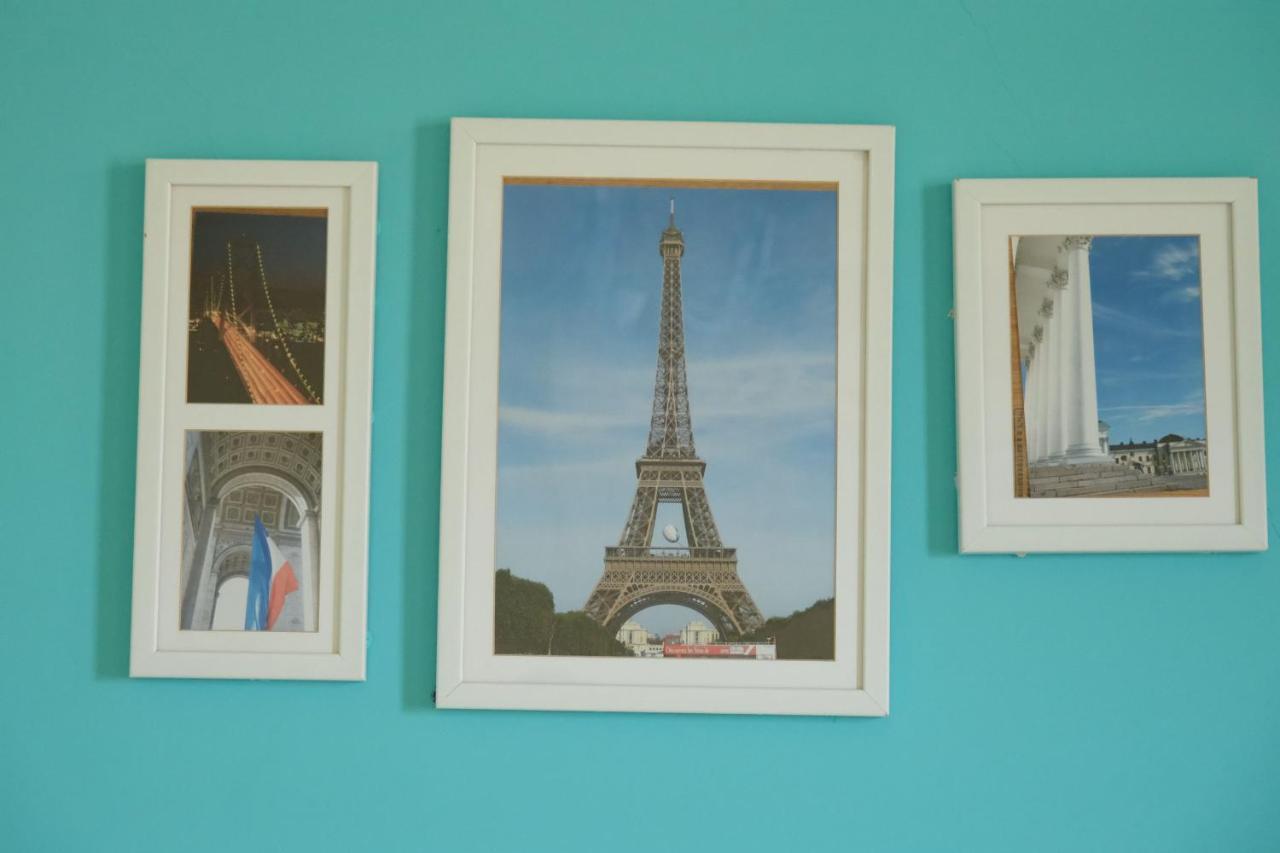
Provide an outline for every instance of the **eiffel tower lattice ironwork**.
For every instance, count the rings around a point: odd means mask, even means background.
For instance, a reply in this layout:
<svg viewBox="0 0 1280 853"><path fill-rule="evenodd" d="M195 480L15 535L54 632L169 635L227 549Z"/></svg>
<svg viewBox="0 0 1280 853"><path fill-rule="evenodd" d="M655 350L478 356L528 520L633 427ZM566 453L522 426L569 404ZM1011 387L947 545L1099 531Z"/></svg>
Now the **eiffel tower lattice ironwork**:
<svg viewBox="0 0 1280 853"><path fill-rule="evenodd" d="M708 618L726 639L736 638L763 625L763 618L738 575L736 550L723 545L703 486L706 463L697 456L693 439L686 374L681 285L681 261L685 248L682 232L675 226L674 200L669 222L658 243L663 262L663 283L657 366L649 434L645 453L636 463L637 486L630 512L616 547L606 547L603 574L587 601L585 612L612 633L637 612L662 603L690 607ZM680 547L654 546L655 521L660 503L681 504L687 545Z"/></svg>

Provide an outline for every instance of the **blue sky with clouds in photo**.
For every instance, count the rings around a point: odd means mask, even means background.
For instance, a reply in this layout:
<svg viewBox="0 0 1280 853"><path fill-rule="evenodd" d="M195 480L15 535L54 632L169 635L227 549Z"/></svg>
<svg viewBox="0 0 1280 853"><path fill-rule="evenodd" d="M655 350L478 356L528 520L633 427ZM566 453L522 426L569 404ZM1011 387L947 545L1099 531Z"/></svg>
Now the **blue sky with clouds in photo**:
<svg viewBox="0 0 1280 853"><path fill-rule="evenodd" d="M636 488L634 463L644 450L652 401L663 265L657 248L672 197L686 244L682 273L688 376L695 443L707 467L707 493L724 543L738 549L740 574L765 616L785 615L833 595L834 514L836 197L834 192L651 187L508 185L504 192L496 565L550 586L559 610L580 609L602 572L604 548L616 544ZM649 630L670 631L687 621L688 612L664 607L638 615Z"/></svg>
<svg viewBox="0 0 1280 853"><path fill-rule="evenodd" d="M1093 239L1090 260L1099 416L1111 426L1111 443L1152 440L1170 433L1199 438L1205 436L1203 330L1201 313L1199 244L1196 236L1100 236Z"/></svg>

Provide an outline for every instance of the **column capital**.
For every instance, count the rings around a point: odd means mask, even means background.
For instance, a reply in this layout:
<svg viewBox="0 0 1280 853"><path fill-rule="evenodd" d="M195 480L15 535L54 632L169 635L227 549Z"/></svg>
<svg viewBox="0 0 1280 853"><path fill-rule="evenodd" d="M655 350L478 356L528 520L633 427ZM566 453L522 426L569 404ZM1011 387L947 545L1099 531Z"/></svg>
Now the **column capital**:
<svg viewBox="0 0 1280 853"><path fill-rule="evenodd" d="M1055 267L1048 278L1047 285L1051 290L1060 291L1066 288L1068 284L1068 272L1060 267Z"/></svg>
<svg viewBox="0 0 1280 853"><path fill-rule="evenodd" d="M1045 297L1043 300L1038 312L1040 316L1049 319L1053 317L1054 313L1054 304L1053 299L1049 297Z"/></svg>
<svg viewBox="0 0 1280 853"><path fill-rule="evenodd" d="M1034 342L1038 344L1043 341L1044 332L1044 328L1042 324L1036 324L1033 329L1031 336Z"/></svg>
<svg viewBox="0 0 1280 853"><path fill-rule="evenodd" d="M1074 236L1067 236L1063 241L1061 248L1067 251L1074 249L1090 250L1093 237L1089 235L1076 235Z"/></svg>

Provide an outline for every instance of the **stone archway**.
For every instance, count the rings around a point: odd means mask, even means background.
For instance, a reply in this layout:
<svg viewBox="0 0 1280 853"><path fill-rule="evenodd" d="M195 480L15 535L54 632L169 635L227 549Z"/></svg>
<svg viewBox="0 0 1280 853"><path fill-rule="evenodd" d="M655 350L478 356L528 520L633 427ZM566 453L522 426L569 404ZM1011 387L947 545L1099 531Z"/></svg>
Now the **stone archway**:
<svg viewBox="0 0 1280 853"><path fill-rule="evenodd" d="M226 574L227 561L251 551L255 518L263 521L272 539L285 551L299 576L302 598L301 630L317 631L320 548L319 522L321 475L321 439L317 433L277 433L219 432L198 434L201 477L188 476L188 489L197 488L208 511L203 512L182 607L181 628L205 631L211 627L218 589Z"/></svg>
<svg viewBox="0 0 1280 853"><path fill-rule="evenodd" d="M616 635L623 625L638 613L656 606L677 605L696 612L705 618L719 633L721 638L727 641L740 638L741 632L733 615L708 598L686 591L646 591L619 605L605 627L610 636Z"/></svg>
<svg viewBox="0 0 1280 853"><path fill-rule="evenodd" d="M192 628L211 629L220 585L235 571L229 571L230 562L238 559L244 561L243 573L247 575L247 556L251 553L254 519L262 521L269 535L283 550L298 574L301 588L302 631L316 631L320 549L318 517L319 507L309 489L291 477L275 471L255 468L229 472L212 484L213 503L212 561L198 582L193 610Z"/></svg>
<svg viewBox="0 0 1280 853"><path fill-rule="evenodd" d="M251 547L247 545L235 545L226 549L216 558L212 568L214 594L210 617L211 627L218 622L219 609L222 605L224 588L230 580L243 579L247 581L250 571Z"/></svg>

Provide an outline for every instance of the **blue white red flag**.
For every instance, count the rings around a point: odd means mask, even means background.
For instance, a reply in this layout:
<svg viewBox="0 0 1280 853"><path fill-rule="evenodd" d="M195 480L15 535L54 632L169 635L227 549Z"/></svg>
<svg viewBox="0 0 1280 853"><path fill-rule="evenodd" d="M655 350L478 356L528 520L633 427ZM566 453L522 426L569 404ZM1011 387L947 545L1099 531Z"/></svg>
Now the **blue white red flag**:
<svg viewBox="0 0 1280 853"><path fill-rule="evenodd" d="M289 596L299 590L299 582L291 564L268 534L259 516L255 516L255 521L248 590L246 605L245 630L273 630Z"/></svg>

